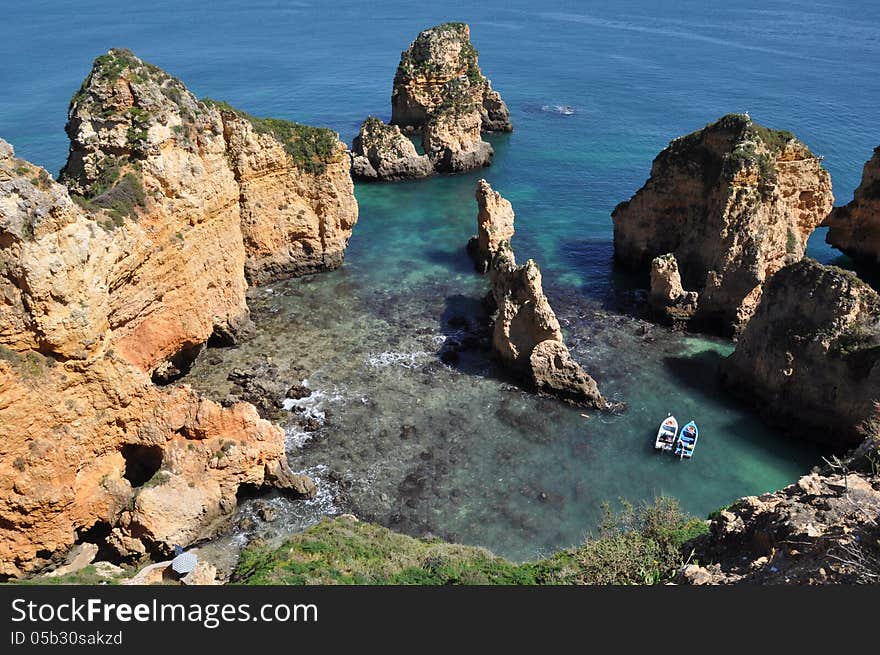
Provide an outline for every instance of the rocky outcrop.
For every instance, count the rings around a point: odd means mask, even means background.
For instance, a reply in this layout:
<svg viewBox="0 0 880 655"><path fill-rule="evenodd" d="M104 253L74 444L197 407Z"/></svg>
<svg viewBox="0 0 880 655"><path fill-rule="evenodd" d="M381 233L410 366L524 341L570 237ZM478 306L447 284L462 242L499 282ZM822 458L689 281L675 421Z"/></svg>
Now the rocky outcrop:
<svg viewBox="0 0 880 655"><path fill-rule="evenodd" d="M686 321L693 317L697 310L699 297L696 292L685 291L683 287L677 261L673 254L669 253L653 259L651 266L649 305L655 314L671 322Z"/></svg>
<svg viewBox="0 0 880 655"><path fill-rule="evenodd" d="M302 275L338 268L343 262L345 249L359 214L350 173L350 158L345 146L330 129L306 126L284 120L254 117L221 103L206 101L207 105L217 107L222 118L229 158L239 187L241 227L247 257L245 271L251 283L260 284L276 279Z"/></svg>
<svg viewBox="0 0 880 655"><path fill-rule="evenodd" d="M424 178L434 173L432 161L425 155L419 155L410 139L403 134L396 125L387 125L377 118L370 115L364 122L352 145L352 175L359 178L391 181Z"/></svg>
<svg viewBox="0 0 880 655"><path fill-rule="evenodd" d="M469 25L462 23L446 23L422 31L403 54L395 76L392 97L392 123L406 128L419 129L426 124L438 108L449 101L450 96L466 94L471 104L477 107L480 115L486 117L482 131L512 131L509 112L499 93L493 90L490 82L481 72L478 61L478 53L471 43ZM459 84L466 79L467 85Z"/></svg>
<svg viewBox="0 0 880 655"><path fill-rule="evenodd" d="M647 272L654 258L671 252L678 262L685 287L699 293L699 305L694 319L708 329L735 335L747 324L759 301L765 280L785 265L803 258L808 237L827 215L833 203L830 176L807 147L788 132L770 130L754 123L746 115L729 115L695 133L676 139L654 159L650 178L631 200L619 204L613 211L615 259L626 267Z"/></svg>
<svg viewBox="0 0 880 655"><path fill-rule="evenodd" d="M116 49L97 59L91 73L71 102L67 131L71 141L70 157L60 177L84 207L105 208L111 225L119 225L124 217L138 215L140 224L162 223L167 215L189 214L192 228L223 230L233 242L241 234L243 247L214 255L221 261L204 262L211 267L237 272L244 256L248 278L255 283L337 267L358 214L345 147L332 131L276 119L257 119L220 102L199 102L180 81L125 50ZM186 302L212 297L219 289L195 289L183 296ZM231 297L244 290L225 290ZM157 266L166 259L160 251ZM228 301L238 308L237 296Z"/></svg>
<svg viewBox="0 0 880 655"><path fill-rule="evenodd" d="M871 267L876 271L880 262L880 145L875 150L873 156L864 166L862 179L859 187L855 190L853 200L846 205L834 209L825 223L830 227L826 237L827 243L843 251L854 259Z"/></svg>
<svg viewBox="0 0 880 655"><path fill-rule="evenodd" d="M722 364L722 375L728 388L754 402L773 420L793 428L799 437L840 447L856 445L862 439L861 425L875 415L875 403L880 397L880 296L853 273L805 259L782 269L770 279L759 307L737 343L735 352Z"/></svg>
<svg viewBox="0 0 880 655"><path fill-rule="evenodd" d="M479 108L472 100L469 89L470 82L465 78L454 80L447 85L448 95L440 105L433 110L423 128L422 137L424 150L432 162L436 171L440 173L457 173L480 168L490 165L494 154L492 146L480 138L481 126L481 116Z"/></svg>
<svg viewBox="0 0 880 655"><path fill-rule="evenodd" d="M875 437L870 437L850 456L801 477L796 483L776 492L743 498L715 514L711 523L710 534L693 543L693 556L700 564L691 564L683 570L680 581L689 584L826 584L877 583L880 578L880 533L876 520L880 510L880 478L875 465L880 457L880 444Z"/></svg>
<svg viewBox="0 0 880 655"><path fill-rule="evenodd" d="M512 130L508 108L499 94L480 70L477 53L470 41L470 28L464 23L446 23L423 31L401 56L392 91L392 126L397 126L405 132L418 135L431 165L431 173L456 173L488 166L491 162L494 152L491 145L481 139L481 132L508 132ZM425 164L396 133L376 119L367 119L353 147L357 154L353 161L353 174L367 178L391 180L421 176ZM378 146L364 146L380 134L384 141Z"/></svg>
<svg viewBox="0 0 880 655"><path fill-rule="evenodd" d="M470 239L467 247L468 251L479 273L486 273L494 257L498 252L502 243L509 243L514 234L514 213L511 203L494 190L486 180L482 179L477 183L476 197L478 208L478 234Z"/></svg>
<svg viewBox="0 0 880 655"><path fill-rule="evenodd" d="M99 542L126 557L169 553L173 543L185 545L213 534L229 518L241 485L282 487L300 495L314 495L314 483L291 472L285 460L283 430L259 418L253 405L232 403L226 408L200 398L186 386L160 389L153 380L167 381L183 370L208 338L234 339L249 322L245 296L247 263L256 278L261 271L310 270L319 257L325 266L342 246L355 209L345 153L334 135L288 124L260 123L228 108L197 102L180 82L123 50L100 57L70 107L71 154L62 175L71 193L43 170L15 157L11 146L0 140L0 576L15 576L38 568L77 541ZM281 229L287 249L271 265L261 256L252 234ZM267 194L298 204L299 228L276 213L257 214L258 206L271 207ZM314 224L306 206L323 218Z"/></svg>
<svg viewBox="0 0 880 655"><path fill-rule="evenodd" d="M513 210L510 203L493 190L484 179L478 183L476 195L479 207L478 222L479 236L471 239L468 250L480 270L484 270L489 255L490 304L495 308L492 348L499 361L514 374L526 380L540 392L559 397L575 404L603 408L608 406L596 383L571 356L563 341L560 325L543 290L540 270L533 259L518 267L510 243L513 232Z"/></svg>

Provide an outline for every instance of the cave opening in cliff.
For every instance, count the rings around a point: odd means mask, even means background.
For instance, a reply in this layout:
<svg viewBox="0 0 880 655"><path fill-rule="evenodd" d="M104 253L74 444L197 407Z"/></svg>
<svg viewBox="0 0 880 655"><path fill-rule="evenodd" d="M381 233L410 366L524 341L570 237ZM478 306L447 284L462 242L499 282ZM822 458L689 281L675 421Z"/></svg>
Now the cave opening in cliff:
<svg viewBox="0 0 880 655"><path fill-rule="evenodd" d="M162 465L163 459L163 450L160 446L135 444L126 444L121 447L121 452L126 464L124 476L130 483L133 488L140 487L153 477Z"/></svg>
<svg viewBox="0 0 880 655"><path fill-rule="evenodd" d="M94 558L94 561L108 561L114 564L119 564L122 560L116 550L109 546L107 542L112 530L111 524L105 521L98 520L90 527L77 529L76 534L76 539L77 543L89 543L98 546L98 551Z"/></svg>
<svg viewBox="0 0 880 655"><path fill-rule="evenodd" d="M151 377L153 383L160 386L165 386L179 379L188 373L192 367L203 346L202 344L192 344L181 348L178 352L155 368Z"/></svg>

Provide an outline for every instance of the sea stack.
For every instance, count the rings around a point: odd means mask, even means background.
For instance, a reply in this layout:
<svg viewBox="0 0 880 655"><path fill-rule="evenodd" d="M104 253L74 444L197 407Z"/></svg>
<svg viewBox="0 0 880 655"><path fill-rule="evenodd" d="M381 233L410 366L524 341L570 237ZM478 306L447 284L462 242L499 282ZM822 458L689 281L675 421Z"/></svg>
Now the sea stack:
<svg viewBox="0 0 880 655"><path fill-rule="evenodd" d="M777 272L769 281L756 312L737 342L735 352L723 363L722 373L726 386L735 393L752 401L774 421L795 429L795 434L807 440L843 447L855 446L864 438L863 425L877 415L876 404L880 390L880 296L853 273L805 259Z"/></svg>
<svg viewBox="0 0 880 655"><path fill-rule="evenodd" d="M490 284L490 300L495 309L492 345L498 360L512 373L525 379L539 391L576 404L605 409L608 405L596 383L571 356L563 341L560 325L543 291L541 271L532 259L518 267L509 241L513 234L513 208L483 179L477 185L478 217L478 236L471 239L467 248L480 272L488 269Z"/></svg>
<svg viewBox="0 0 880 655"><path fill-rule="evenodd" d="M491 145L481 139L482 132L508 132L512 130L508 108L498 92L492 89L491 83L480 71L477 52L471 43L469 26L463 23L446 23L423 31L403 53L393 83L391 124L420 139L434 173L456 173L488 166L494 154ZM395 135L369 119L363 125L354 145L353 175L369 179L396 180L422 176L412 174L400 175L402 158L414 163L413 154L404 146L365 148L365 144L374 143L377 134L385 135L394 144L400 143ZM420 162L415 168L411 163L402 167L406 170L422 170ZM366 167L361 157L367 157L371 166Z"/></svg>
<svg viewBox="0 0 880 655"><path fill-rule="evenodd" d="M698 131L676 139L654 159L650 178L634 196L613 210L615 259L627 268L648 273L655 257L670 254L674 255L684 287L700 296L694 319L704 329L730 335L739 333L746 326L760 299L765 280L783 266L802 259L809 236L824 219L833 205L830 176L816 156L789 132L770 130L755 123L746 115L728 115Z"/></svg>
<svg viewBox="0 0 880 655"><path fill-rule="evenodd" d="M652 310L659 316L673 323L689 320L697 312L699 293L684 290L676 258L671 252L652 259L651 270L649 304Z"/></svg>
<svg viewBox="0 0 880 655"><path fill-rule="evenodd" d="M855 190L853 200L849 203L832 211L826 223L829 228L826 238L827 243L841 250L872 272L877 272L880 267L880 145L874 151L873 156L864 166L862 178L859 187Z"/></svg>
<svg viewBox="0 0 880 655"><path fill-rule="evenodd" d="M240 403L225 407L202 398L186 386L161 386L184 372L207 340L235 341L250 324L245 296L248 276L254 280L337 265L357 212L344 148L332 132L247 116L220 103L199 103L178 80L122 49L101 56L69 106L70 156L58 183L44 170L16 157L10 143L0 142L0 386L0 578L17 577L47 564L40 553L59 553L81 540L95 541L125 559L166 554L212 535L230 518L240 486L285 488L297 495L314 495L314 482L288 469L282 429L260 418L252 404Z"/></svg>
<svg viewBox="0 0 880 655"><path fill-rule="evenodd" d="M478 208L477 222L478 226L478 234L470 239L467 247L468 252L473 260L478 271L482 274L488 272L491 263L503 243L509 244L514 234L514 212L511 203L494 190L484 178L477 183L476 196Z"/></svg>

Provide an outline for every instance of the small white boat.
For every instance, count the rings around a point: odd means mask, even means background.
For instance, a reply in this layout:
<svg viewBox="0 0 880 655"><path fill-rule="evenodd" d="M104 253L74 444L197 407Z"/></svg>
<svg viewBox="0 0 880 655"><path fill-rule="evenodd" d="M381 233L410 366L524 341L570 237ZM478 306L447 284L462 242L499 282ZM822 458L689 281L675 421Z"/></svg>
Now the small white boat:
<svg viewBox="0 0 880 655"><path fill-rule="evenodd" d="M672 451L675 445L678 432L678 423L675 417L670 414L662 423L658 431L655 443L655 449L663 452Z"/></svg>
<svg viewBox="0 0 880 655"><path fill-rule="evenodd" d="M681 459L687 458L688 459L692 458L699 434L698 428L695 422L691 421L683 427L675 448L674 454Z"/></svg>

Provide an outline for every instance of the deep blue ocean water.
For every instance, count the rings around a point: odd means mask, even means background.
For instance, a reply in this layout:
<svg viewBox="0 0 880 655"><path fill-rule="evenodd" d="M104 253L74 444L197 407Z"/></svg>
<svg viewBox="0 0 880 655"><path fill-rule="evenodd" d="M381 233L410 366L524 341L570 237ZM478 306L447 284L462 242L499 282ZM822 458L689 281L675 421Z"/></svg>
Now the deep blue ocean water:
<svg viewBox="0 0 880 655"><path fill-rule="evenodd" d="M0 44L0 136L14 144L17 154L57 173L67 156L65 121L68 102L97 55L119 45L181 78L196 95L222 99L251 113L332 127L349 143L367 114L389 118L391 83L401 50L424 28L447 20L468 21L483 70L510 105L515 132L488 138L496 148L495 164L482 172L415 183L356 186L361 212L343 270L305 281L291 281L254 301L269 308L260 338L243 348L245 356L272 350L308 366L311 383L333 407L319 436L291 456L302 468L326 466L349 478L353 506L365 515L414 533L432 532L520 557L574 542L597 524L600 502L670 493L701 515L741 495L768 491L792 481L819 460L819 451L778 434L714 385L714 368L731 344L654 329L650 341L642 338L643 325L626 313L633 282L611 270L611 210L645 182L653 158L670 140L730 112L746 112L766 126L791 130L826 160L838 205L849 201L871 151L880 141L876 110L880 103L880 4L871 1L727 2L629 0L622 2L508 1L475 3L217 1L210 4L161 0L135 4L96 1L3 3ZM517 216L515 246L518 258L539 260L550 296L573 350L610 394L630 404L624 416L582 418L577 410L508 391L483 360L451 370L436 365L436 345L448 336L443 317L472 313L486 283L472 274L462 248L475 227L474 186L484 176L513 203ZM666 411L700 420L703 432L694 461L682 465L658 458L645 446ZM808 253L823 262L841 261L817 230ZM416 437L399 446L393 442L402 425L414 426ZM572 106L571 116L552 111L554 105Z"/></svg>

